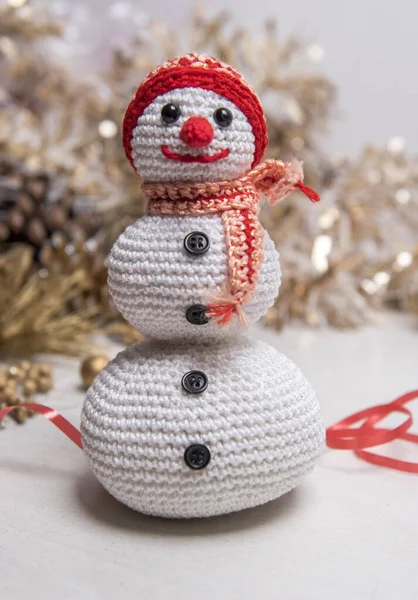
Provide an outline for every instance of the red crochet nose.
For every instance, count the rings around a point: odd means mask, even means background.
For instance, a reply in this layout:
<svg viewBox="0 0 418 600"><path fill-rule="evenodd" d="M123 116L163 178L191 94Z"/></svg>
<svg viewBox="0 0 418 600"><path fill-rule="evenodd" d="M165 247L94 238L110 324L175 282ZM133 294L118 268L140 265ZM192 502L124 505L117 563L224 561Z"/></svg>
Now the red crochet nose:
<svg viewBox="0 0 418 600"><path fill-rule="evenodd" d="M202 117L190 117L183 125L180 132L180 139L191 148L202 148L208 146L214 138L214 132L212 127L208 120Z"/></svg>

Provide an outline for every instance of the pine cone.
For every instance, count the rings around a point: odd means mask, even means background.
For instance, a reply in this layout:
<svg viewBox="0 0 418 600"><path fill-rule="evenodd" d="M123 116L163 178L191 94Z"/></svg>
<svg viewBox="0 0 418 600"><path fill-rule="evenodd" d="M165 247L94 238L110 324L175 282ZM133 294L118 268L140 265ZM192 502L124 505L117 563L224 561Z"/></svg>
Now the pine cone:
<svg viewBox="0 0 418 600"><path fill-rule="evenodd" d="M41 250L45 243L57 232L62 233L68 240L83 237L87 238L91 233L92 227L90 221L76 214L75 209L75 195L72 189L68 187L63 179L57 178L52 179L46 172L40 171L33 173L26 170L11 162L4 161L0 163L0 241L27 243L36 249L37 253Z"/></svg>

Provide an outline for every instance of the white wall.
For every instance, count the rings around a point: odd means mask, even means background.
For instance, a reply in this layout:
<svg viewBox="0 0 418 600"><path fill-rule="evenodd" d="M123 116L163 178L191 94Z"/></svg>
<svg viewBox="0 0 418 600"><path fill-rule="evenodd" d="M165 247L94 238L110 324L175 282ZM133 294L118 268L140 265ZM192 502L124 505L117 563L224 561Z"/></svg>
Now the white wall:
<svg viewBox="0 0 418 600"><path fill-rule="evenodd" d="M250 28L257 28L268 15L278 19L283 34L295 33L310 41L319 41L326 51L322 64L323 69L335 82L339 89L342 122L335 122L330 142L332 149L355 155L365 142L372 141L384 145L391 136L400 135L406 138L408 149L415 153L418 149L418 121L416 117L418 101L418 0L288 0L212 0L208 5L211 11L224 8L233 12L234 20ZM167 20L178 26L186 21L188 11L196 3L192 0L143 0L139 4L144 11L155 18Z"/></svg>
<svg viewBox="0 0 418 600"><path fill-rule="evenodd" d="M317 41L325 48L325 55L321 65L322 70L332 78L339 88L340 120L333 125L329 146L333 150L355 155L366 141L384 146L389 138L396 135L406 138L408 150L415 153L418 149L418 125L416 117L416 106L418 102L417 63L418 37L418 0L291 0L213 0L205 4L212 14L221 9L227 9L232 12L234 21L248 28L260 29L266 16L279 20L281 35L294 34L301 36L309 42ZM181 31L183 25L187 22L190 9L195 5L195 0L131 0L131 4L156 19L166 22ZM124 0L89 0L89 4L104 10L106 5L124 2ZM73 0L73 4L85 4L85 0Z"/></svg>

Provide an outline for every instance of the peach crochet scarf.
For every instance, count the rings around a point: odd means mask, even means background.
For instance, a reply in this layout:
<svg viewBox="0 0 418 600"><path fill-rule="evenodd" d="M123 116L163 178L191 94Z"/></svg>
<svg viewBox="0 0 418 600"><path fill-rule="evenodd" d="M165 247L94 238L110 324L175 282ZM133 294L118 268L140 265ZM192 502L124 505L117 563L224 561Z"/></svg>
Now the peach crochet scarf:
<svg viewBox="0 0 418 600"><path fill-rule="evenodd" d="M219 324L226 325L235 314L242 324L246 321L242 307L250 301L256 289L263 257L263 230L257 216L261 192L265 194L272 205L298 188L314 202L319 201L319 196L311 189L303 185L303 173L301 164L297 161L286 163L275 160L266 160L240 179L228 182L206 183L144 184L143 190L148 202L147 213L153 215L203 215L221 213L225 230L228 253L228 283L221 296L208 299L206 315L217 320Z"/></svg>

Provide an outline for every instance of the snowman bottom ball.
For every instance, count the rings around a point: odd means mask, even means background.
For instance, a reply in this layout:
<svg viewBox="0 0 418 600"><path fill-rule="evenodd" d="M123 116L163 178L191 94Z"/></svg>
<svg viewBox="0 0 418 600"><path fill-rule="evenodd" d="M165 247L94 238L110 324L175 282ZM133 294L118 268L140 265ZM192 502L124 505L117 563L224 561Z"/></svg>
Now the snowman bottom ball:
<svg viewBox="0 0 418 600"><path fill-rule="evenodd" d="M153 341L139 343L122 352L108 364L89 389L82 413L81 428L83 445L90 466L102 485L118 500L135 510L151 515L172 518L207 517L249 508L272 500L293 489L312 468L324 445L324 426L314 391L299 369L286 357L265 343L239 335L227 342L196 345L175 345Z"/></svg>

